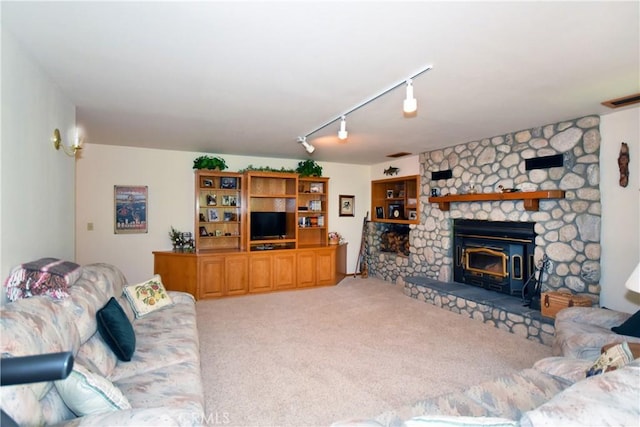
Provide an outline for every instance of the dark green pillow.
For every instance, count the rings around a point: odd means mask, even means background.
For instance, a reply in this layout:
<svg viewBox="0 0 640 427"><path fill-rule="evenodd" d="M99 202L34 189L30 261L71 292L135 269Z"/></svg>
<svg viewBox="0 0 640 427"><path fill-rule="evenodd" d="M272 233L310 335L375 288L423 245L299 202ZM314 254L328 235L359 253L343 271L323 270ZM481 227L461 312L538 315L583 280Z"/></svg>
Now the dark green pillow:
<svg viewBox="0 0 640 427"><path fill-rule="evenodd" d="M136 340L133 328L123 309L114 297L111 297L107 304L103 308L98 311L96 315L98 330L104 340L120 360L125 361L130 361L135 349Z"/></svg>
<svg viewBox="0 0 640 427"><path fill-rule="evenodd" d="M640 310L639 310L623 323L619 326L613 327L610 329L615 333L623 335L636 337L640 337Z"/></svg>

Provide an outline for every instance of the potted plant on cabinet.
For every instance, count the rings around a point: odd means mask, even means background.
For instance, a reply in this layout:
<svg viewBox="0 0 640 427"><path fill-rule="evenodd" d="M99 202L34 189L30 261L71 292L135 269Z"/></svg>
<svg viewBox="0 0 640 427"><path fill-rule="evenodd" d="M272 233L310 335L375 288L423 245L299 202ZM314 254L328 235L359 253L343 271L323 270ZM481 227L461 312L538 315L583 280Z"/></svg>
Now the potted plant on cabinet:
<svg viewBox="0 0 640 427"><path fill-rule="evenodd" d="M222 158L217 156L205 156L207 155L198 157L194 160L193 169L200 169L219 170L221 171L227 169L226 161Z"/></svg>

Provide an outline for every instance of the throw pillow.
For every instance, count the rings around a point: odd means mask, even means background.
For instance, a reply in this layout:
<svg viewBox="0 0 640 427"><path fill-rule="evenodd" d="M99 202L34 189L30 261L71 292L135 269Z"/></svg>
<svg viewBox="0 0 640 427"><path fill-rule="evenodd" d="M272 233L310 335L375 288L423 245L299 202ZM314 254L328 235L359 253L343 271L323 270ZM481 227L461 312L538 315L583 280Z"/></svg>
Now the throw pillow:
<svg viewBox="0 0 640 427"><path fill-rule="evenodd" d="M633 360L633 355L626 342L622 343L611 347L601 354L592 367L587 371L586 376L588 377L617 369L625 365Z"/></svg>
<svg viewBox="0 0 640 427"><path fill-rule="evenodd" d="M124 288L124 294L129 301L135 313L136 318L140 318L157 310L174 304L163 286L160 275L155 275L153 278L141 283L133 285L129 285Z"/></svg>
<svg viewBox="0 0 640 427"><path fill-rule="evenodd" d="M130 361L135 349L136 340L133 328L125 313L114 297L111 297L107 304L97 312L96 317L98 326L98 330L103 339L120 360L125 361Z"/></svg>
<svg viewBox="0 0 640 427"><path fill-rule="evenodd" d="M130 409L131 405L127 399L117 387L109 380L91 371L80 364L75 363L72 371L67 378L63 380L55 381L55 386L66 405L78 416L82 416L126 409Z"/></svg>
<svg viewBox="0 0 640 427"><path fill-rule="evenodd" d="M640 337L640 309L622 324L618 326L610 328L612 331L618 334L636 337Z"/></svg>

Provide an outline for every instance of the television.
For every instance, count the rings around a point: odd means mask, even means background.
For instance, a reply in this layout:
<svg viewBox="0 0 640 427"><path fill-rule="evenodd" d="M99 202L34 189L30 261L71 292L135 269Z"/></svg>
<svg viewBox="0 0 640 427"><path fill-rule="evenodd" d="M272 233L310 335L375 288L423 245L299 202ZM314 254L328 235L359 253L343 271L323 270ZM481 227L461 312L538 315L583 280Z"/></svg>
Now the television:
<svg viewBox="0 0 640 427"><path fill-rule="evenodd" d="M278 239L286 235L286 212L253 212L252 210L250 217L250 234L251 240L263 240Z"/></svg>

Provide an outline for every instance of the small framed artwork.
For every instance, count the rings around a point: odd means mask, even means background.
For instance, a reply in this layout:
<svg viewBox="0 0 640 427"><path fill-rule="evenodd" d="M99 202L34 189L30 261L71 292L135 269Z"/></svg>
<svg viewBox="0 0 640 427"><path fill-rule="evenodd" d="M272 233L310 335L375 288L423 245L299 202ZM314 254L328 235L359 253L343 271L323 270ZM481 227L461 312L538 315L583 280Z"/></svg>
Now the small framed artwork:
<svg viewBox="0 0 640 427"><path fill-rule="evenodd" d="M377 206L375 209L376 214L376 218L379 219L384 219L384 208L381 206Z"/></svg>
<svg viewBox="0 0 640 427"><path fill-rule="evenodd" d="M221 177L220 180L220 188L225 189L236 189L237 187L237 178L235 177Z"/></svg>
<svg viewBox="0 0 640 427"><path fill-rule="evenodd" d="M206 222L207 220L204 214L205 213L199 213L199 221L202 222Z"/></svg>
<svg viewBox="0 0 640 427"><path fill-rule="evenodd" d="M394 197L394 193L393 190L387 190L386 193L386 197L388 198L392 198Z"/></svg>
<svg viewBox="0 0 640 427"><path fill-rule="evenodd" d="M405 197L405 191L403 190L399 190L398 193L398 197L401 198Z"/></svg>
<svg viewBox="0 0 640 427"><path fill-rule="evenodd" d="M399 204L390 204L389 207L389 219L403 219L402 210L402 206Z"/></svg>
<svg viewBox="0 0 640 427"><path fill-rule="evenodd" d="M228 195L223 195L222 198L222 206L229 206L230 204L230 196Z"/></svg>
<svg viewBox="0 0 640 427"><path fill-rule="evenodd" d="M211 222L219 221L218 209L208 209L208 221Z"/></svg>
<svg viewBox="0 0 640 427"><path fill-rule="evenodd" d="M411 220L416 220L417 218L417 212L414 210L410 210L408 215L408 219Z"/></svg>
<svg viewBox="0 0 640 427"><path fill-rule="evenodd" d="M223 220L226 221L236 221L237 219L236 213L232 212L224 212L223 216Z"/></svg>
<svg viewBox="0 0 640 427"><path fill-rule="evenodd" d="M354 217L355 199L355 195L339 195L339 216L349 216Z"/></svg>
<svg viewBox="0 0 640 427"><path fill-rule="evenodd" d="M217 204L217 198L216 194L207 194L206 197L206 202L207 206L216 206Z"/></svg>
<svg viewBox="0 0 640 427"><path fill-rule="evenodd" d="M114 185L114 234L148 233L147 222L148 190L148 186L130 186Z"/></svg>
<svg viewBox="0 0 640 427"><path fill-rule="evenodd" d="M324 184L322 183L310 183L310 192L313 193L323 193L324 191Z"/></svg>
<svg viewBox="0 0 640 427"><path fill-rule="evenodd" d="M229 198L229 206L235 207L238 206L237 200L238 202L238 200L236 196L230 195Z"/></svg>
<svg viewBox="0 0 640 427"><path fill-rule="evenodd" d="M204 178L202 180L202 187L212 187L214 186L213 181L212 179Z"/></svg>
<svg viewBox="0 0 640 427"><path fill-rule="evenodd" d="M200 226L199 229L199 235L202 237L207 237L209 235L206 229L206 227L202 226Z"/></svg>
<svg viewBox="0 0 640 427"><path fill-rule="evenodd" d="M222 236L223 234L222 230L215 230L215 236L218 237Z"/></svg>

